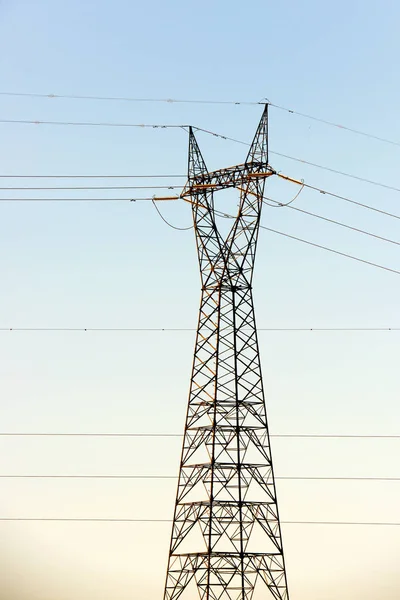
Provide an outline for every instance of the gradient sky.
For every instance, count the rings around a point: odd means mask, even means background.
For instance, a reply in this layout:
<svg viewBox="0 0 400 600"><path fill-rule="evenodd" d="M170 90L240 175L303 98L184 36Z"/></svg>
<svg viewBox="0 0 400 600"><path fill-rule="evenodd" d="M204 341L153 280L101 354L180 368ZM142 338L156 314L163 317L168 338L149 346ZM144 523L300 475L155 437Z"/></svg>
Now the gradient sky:
<svg viewBox="0 0 400 600"><path fill-rule="evenodd" d="M398 62L400 5L395 0L320 2L211 2L100 0L0 0L0 91L111 96L259 101L264 100L400 142ZM200 288L193 232L168 229L150 203L0 203L0 327L124 327L195 328ZM0 332L0 429L4 432L182 432L195 332L4 332ZM400 332L259 332L271 433L399 434ZM169 523L0 523L0 597L9 600L158 600L162 598L170 532ZM258 327L399 327L400 276L261 231L254 285ZM0 174L185 174L187 160L187 135L183 130L89 128L1 124ZM396 600L400 594L400 527L314 526L282 525L292 600ZM179 438L0 438L0 474L81 474L176 475L180 449ZM0 517L52 517L171 518L176 484L174 480L1 480ZM192 124L250 142L263 108L259 106L141 103L0 97L0 119ZM270 108L270 149L398 187L400 148ZM278 496L282 520L400 521L400 482L316 482L278 481ZM400 477L400 440L307 440L275 438L273 450L277 475ZM399 247L284 209L265 208L262 224L399 270ZM285 174L399 215L399 192L363 183L271 154L271 166ZM397 220L304 189L295 205L393 239L399 239ZM199 133L198 140L210 169L244 161L246 147ZM176 226L190 226L190 207L182 203L161 204L163 214ZM273 181L267 189L272 196L286 202L298 191L292 184ZM51 185L47 180L2 180L2 185ZM102 197L146 196L148 191L115 190ZM1 198L24 198L24 192L1 190ZM76 196L97 197L101 192L77 192Z"/></svg>

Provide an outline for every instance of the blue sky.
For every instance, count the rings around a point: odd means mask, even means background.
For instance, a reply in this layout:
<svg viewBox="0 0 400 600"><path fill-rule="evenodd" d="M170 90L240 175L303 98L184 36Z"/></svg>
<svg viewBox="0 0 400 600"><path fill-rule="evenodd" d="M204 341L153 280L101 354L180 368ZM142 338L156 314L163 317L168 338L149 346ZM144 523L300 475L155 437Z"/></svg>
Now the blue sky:
<svg viewBox="0 0 400 600"><path fill-rule="evenodd" d="M268 97L270 102L400 142L398 64L400 7L396 1L271 3L183 2L4 0L0 2L0 90L51 94L258 101ZM124 327L195 328L200 288L193 233L168 229L150 203L0 203L0 327ZM195 332L0 332L0 410L2 431L101 431L178 433L182 431ZM399 434L399 332L259 332L271 433L328 433ZM9 600L40 600L161 598L169 543L169 524L1 523L0 584ZM257 258L254 290L259 327L398 327L399 276L262 231ZM89 128L1 123L0 175L103 174L125 175L186 174L188 134L180 129ZM400 587L397 568L400 540L397 528L313 527L285 525L284 534L290 589L295 600L398 599ZM170 518L173 506L175 481L100 481L1 480L0 516ZM179 439L127 440L114 439L0 438L2 462L0 473L65 473L176 474L179 460ZM250 142L262 111L262 106L112 102L0 96L0 119L190 124ZM398 188L399 148L270 108L270 149ZM398 482L281 482L277 485L283 520L400 521ZM398 462L399 440L275 440L273 449L277 474L299 475L400 477ZM399 270L399 247L284 209L264 208L263 225ZM341 176L271 154L271 166L287 175L399 215L399 193ZM398 220L304 189L294 205L398 241ZM210 169L243 162L246 147L198 132L198 141ZM148 196L149 190L28 192L0 190L0 198ZM164 216L177 226L190 226L190 207L182 203L161 204ZM284 182L271 182L267 192L284 202L292 198L298 189ZM1 186L50 185L52 180L1 179ZM85 179L55 185L107 185L111 182ZM136 180L123 179L119 185L136 185Z"/></svg>

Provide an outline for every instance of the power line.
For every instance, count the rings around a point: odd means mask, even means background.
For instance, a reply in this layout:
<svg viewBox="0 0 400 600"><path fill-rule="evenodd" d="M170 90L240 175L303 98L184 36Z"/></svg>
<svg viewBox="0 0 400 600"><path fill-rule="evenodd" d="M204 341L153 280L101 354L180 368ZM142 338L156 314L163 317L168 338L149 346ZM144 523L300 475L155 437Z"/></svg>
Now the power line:
<svg viewBox="0 0 400 600"><path fill-rule="evenodd" d="M85 479L126 480L149 479L162 479L177 480L178 476L160 475L43 475L39 474L25 475L5 475L1 474L0 479ZM275 480L302 481L342 481L383 482L400 482L400 477L330 477L308 476L275 476Z"/></svg>
<svg viewBox="0 0 400 600"><path fill-rule="evenodd" d="M377 186L394 191L400 192L400 188L392 186L379 182L358 176L322 165L305 160L294 157L281 153L275 151L270 153L282 157L287 158L287 159L299 162L324 170L337 174L360 181L372 185Z"/></svg>
<svg viewBox="0 0 400 600"><path fill-rule="evenodd" d="M20 332L195 332L196 328L140 328L118 327L101 328L91 327L0 327L0 332L9 332L13 331ZM400 327L335 327L293 328L281 328L257 328L257 332L379 332L400 331Z"/></svg>
<svg viewBox="0 0 400 600"><path fill-rule="evenodd" d="M282 236L310 245L353 260L378 268L400 275L400 271L363 259L342 252L337 250L332 249L328 247L320 245L298 237L291 235L260 225L260 228L264 229ZM214 213L225 218L234 219L233 215L222 213L219 211L214 210ZM179 229L169 224L162 216L164 221L168 226Z"/></svg>
<svg viewBox="0 0 400 600"><path fill-rule="evenodd" d="M162 124L143 124L125 123L103 122L87 122L65 121L55 121L33 120L9 119L0 119L0 123L9 124L20 124L43 125L75 126L88 126L111 127L143 128L158 129L187 129L190 125Z"/></svg>
<svg viewBox="0 0 400 600"><path fill-rule="evenodd" d="M12 186L4 187L0 187L0 191L37 191L82 190L120 190L143 189L182 189L182 185L155 185L135 186L131 186L109 185L107 186L68 186L46 187L10 187Z"/></svg>
<svg viewBox="0 0 400 600"><path fill-rule="evenodd" d="M386 238L365 230L360 229L324 216L287 204L283 204L271 198L266 198L269 202L274 202L277 207L288 208L304 214L342 227L386 242L400 246L400 242L398 242L389 238Z"/></svg>
<svg viewBox="0 0 400 600"><path fill-rule="evenodd" d="M139 98L119 96L103 96L81 95L66 95L54 94L32 93L10 92L4 91L6 92L0 92L0 95L5 96L33 97L51 99L70 99L87 100L110 101L115 101L157 103L178 103L201 104L228 105L264 105L265 101L256 102L254 101L227 101L191 99L176 99L168 98L164 99L160 98Z"/></svg>
<svg viewBox="0 0 400 600"><path fill-rule="evenodd" d="M400 274L400 271L369 261L342 252L307 240L269 228L265 226L260 225L260 228L264 229L282 236L310 245L353 260L397 274ZM235 218L231 215L222 213L218 211L213 211L223 217L228 218Z"/></svg>
<svg viewBox="0 0 400 600"><path fill-rule="evenodd" d="M42 198L0 198L0 202L6 202L17 203L21 202L25 203L48 202L83 202L81 203L90 202L116 202L114 203L124 202L157 201L162 201L166 200L162 197L155 198L151 197L141 197L119 198L90 198L88 197L84 198Z"/></svg>
<svg viewBox="0 0 400 600"><path fill-rule="evenodd" d="M0 522L84 522L103 523L107 522L122 523L167 523L172 524L172 519L154 519L113 518L61 518L27 517L0 517ZM293 525L326 525L349 526L400 526L400 522L367 522L345 521L286 521L284 520L279 523Z"/></svg>
<svg viewBox="0 0 400 600"><path fill-rule="evenodd" d="M111 127L151 128L154 129L169 129L176 128L186 130L190 125L160 124L139 124L129 123L95 122L56 121L30 120L0 119L0 123L18 124L49 125L72 126L88 126ZM325 166L302 159L274 151L270 150L270 153L291 160L331 172L373 185L400 192L399 188L364 178ZM251 144L199 127L193 127L197 130L222 139L249 146Z"/></svg>
<svg viewBox="0 0 400 600"><path fill-rule="evenodd" d="M51 518L35 517L31 518L21 517L0 517L0 522L98 522L118 522L125 523L129 522L131 523L136 522L159 523L161 522L169 523L173 522L169 519L144 519L114 518Z"/></svg>
<svg viewBox="0 0 400 600"><path fill-rule="evenodd" d="M0 202L88 202L128 202L155 201L157 202L179 200L180 196L172 197L152 196L154 197L108 198L78 198L80 197L71 198L0 198ZM303 186L320 192L320 193L335 197L365 208L385 215L393 218L400 219L400 216L350 199L306 184ZM353 228L357 231L376 237L385 241L391 241L377 235ZM305 212L303 209L304 213L326 220L323 216ZM115 188L83 188L86 189L117 189ZM279 205L284 206L276 200L271 200ZM173 187L182 187L180 186L168 186L168 189L173 189ZM230 215L222 215L230 218L234 218ZM345 224L342 224L343 227L351 227ZM136 189L134 188L124 188L127 189ZM152 186L147 189L153 189ZM293 182L295 180L288 179ZM56 189L63 189L61 188L53 188ZM335 222L339 225L341 223Z"/></svg>
<svg viewBox="0 0 400 600"><path fill-rule="evenodd" d="M0 123L21 124L29 124L38 125L42 124L49 125L74 126L128 127L137 128L170 129L172 128L187 129L190 125L147 124L92 122L56 121L22 120L1 119ZM364 182L373 185L400 192L399 188L364 178L315 163L302 159L274 151L269 153L282 157L325 170ZM222 139L239 143L248 146L251 144L202 128L195 127L195 129Z"/></svg>
<svg viewBox="0 0 400 600"><path fill-rule="evenodd" d="M400 192L400 188L392 186L379 182L351 174L322 165L305 160L300 158L269 150L269 153L298 162L324 170L347 177L373 185L394 191ZM197 127L195 129L203 132L218 138L244 145L250 147L249 143L208 130Z"/></svg>
<svg viewBox="0 0 400 600"><path fill-rule="evenodd" d="M357 522L353 521L349 522L341 521L342 522L336 521L281 521L281 523L288 524L314 525L336 525L349 526L353 525L364 526L400 526L400 522Z"/></svg>
<svg viewBox="0 0 400 600"><path fill-rule="evenodd" d="M94 179L106 179L110 178L117 179L140 178L146 179L163 178L186 178L186 175L175 175L171 174L161 175L92 175L94 174L86 175L67 174L61 175L28 175L24 174L22 175L18 175L0 174L0 179L3 178L16 179L20 178L31 179Z"/></svg>
<svg viewBox="0 0 400 600"><path fill-rule="evenodd" d="M257 102L253 101L225 101L206 99L185 99L163 98L138 98L122 96L100 96L90 95L29 93L25 92L11 92L5 91L0 93L0 96L41 98L48 99L66 99L127 102L144 103L157 103L180 104L184 103L191 104L222 105L252 106L268 104L272 107L286 112L295 115L359 135L382 142L397 146L400 146L399 142L340 124L308 114L284 107L280 105L270 102L266 99Z"/></svg>
<svg viewBox="0 0 400 600"><path fill-rule="evenodd" d="M0 178L8 178L12 179L21 178L30 179L34 178L41 179L63 179L112 178L122 179L135 178L185 178L185 175L88 175L0 175ZM400 216L354 200L346 196L343 196L315 186L302 182L296 180L280 173L276 173L277 176L289 182L297 184L325 195L333 197L361 207L393 218L400 219ZM90 201L131 201L131 198L0 198L0 201L34 201L79 201L83 202ZM135 198L134 201L147 200L152 200L152 198ZM179 188L183 186L165 186L169 189ZM174 199L179 200L179 195L174 198L168 198L168 200ZM160 196L153 200L164 200ZM148 189L152 189L157 186L148 186ZM99 188L102 189L119 189L114 187L112 188ZM6 189L17 189L15 188L3 188ZM46 188L34 188L37 189L48 189ZM141 189L146 189L146 185ZM89 189L87 187L79 189ZM19 188L23 190L28 188ZM67 188L70 189L78 189L76 188ZM63 189L58 187L56 189Z"/></svg>
<svg viewBox="0 0 400 600"><path fill-rule="evenodd" d="M180 200L179 196L170 197L156 196L151 197L121 198L88 198L90 197L82 198L78 197L72 198L0 198L0 202L126 202L149 201L169 201ZM324 194L342 199L346 201L362 207L385 215L393 218L400 219L400 216L376 208L324 190L321 190L310 185L304 184L305 187L319 191ZM85 188L83 189L115 189L117 188ZM180 186L168 186L168 189L173 189L173 187L182 187ZM158 186L149 186L148 189L152 189ZM292 183L296 180L289 179ZM58 190L63 188L53 188ZM228 218L233 218L230 214ZM125 188L128 189L136 189L134 188Z"/></svg>
<svg viewBox="0 0 400 600"><path fill-rule="evenodd" d="M294 179L280 173L277 173L277 176L285 180L302 186L312 190L317 191L322 194L331 196L353 204L359 206L363 208L377 212L393 218L400 219L400 215L398 215L384 211L375 207L361 203L352 199L348 197L337 194L318 187L307 184L303 181L298 181Z"/></svg>
<svg viewBox="0 0 400 600"><path fill-rule="evenodd" d="M175 230L183 231L187 231L193 229L193 225L186 227L178 227L172 224L168 221L164 217L159 209L156 204L155 199L153 199L153 204L156 211L164 223L169 227Z"/></svg>
<svg viewBox="0 0 400 600"><path fill-rule="evenodd" d="M400 275L400 271L350 255L303 239L263 226L259 226L262 228L269 231L307 244L336 254L378 268ZM324 217L323 216L312 213L293 207L289 207L304 213L336 224L374 237L391 243L398 244L398 242L353 227ZM161 218L168 226L178 230L187 230L192 228L192 226L185 228L176 227L168 222L162 215L156 206L155 201L170 200L174 200L179 198L155 198L133 198L123 200L132 202L137 201L151 200ZM18 201L37 201L37 199L18 199ZM222 214L222 216L229 218L233 218L233 216ZM57 199L56 201L66 201L62 199ZM99 201L99 199L92 199L92 201ZM8 199L7 200L3 199L3 201L13 201ZM79 198L79 201L85 201L85 200ZM128 187L124 189L135 189ZM56 199L51 199L48 201L54 201ZM85 188L88 189L97 189L95 188ZM103 190L108 188L99 188ZM46 199L41 199L42 201L46 201ZM106 199L102 199L102 201L107 201ZM91 201L90 199L86 200Z"/></svg>
<svg viewBox="0 0 400 600"><path fill-rule="evenodd" d="M318 122L343 130L359 135L382 142L397 146L400 146L400 143L396 141L378 136L356 129L314 116L290 109L284 107L273 103L269 103L269 106L273 107L286 112L308 119Z"/></svg>
<svg viewBox="0 0 400 600"><path fill-rule="evenodd" d="M182 434L174 433L131 433L113 432L109 433L91 432L0 432L0 437L73 437L128 438L140 438L144 437L155 438L161 437L170 438L183 438ZM347 434L290 434L271 434L270 438L275 438L314 439L400 439L400 435Z"/></svg>
<svg viewBox="0 0 400 600"><path fill-rule="evenodd" d="M362 263L367 264L374 267L400 275L400 271L363 259L333 249L295 236L260 225L261 228L266 230L288 238L319 248L327 251Z"/></svg>

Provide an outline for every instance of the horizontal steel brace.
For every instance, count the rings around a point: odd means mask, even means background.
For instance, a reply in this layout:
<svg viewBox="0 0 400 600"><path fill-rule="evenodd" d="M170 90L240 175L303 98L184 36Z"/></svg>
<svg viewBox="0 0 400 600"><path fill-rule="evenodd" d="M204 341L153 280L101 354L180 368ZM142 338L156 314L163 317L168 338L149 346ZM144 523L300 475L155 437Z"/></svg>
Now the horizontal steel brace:
<svg viewBox="0 0 400 600"><path fill-rule="evenodd" d="M185 197L192 196L205 191L215 191L248 183L257 179L265 179L277 173L270 167L266 168L264 164L256 163L249 163L232 166L228 168L193 176L182 192L180 197Z"/></svg>

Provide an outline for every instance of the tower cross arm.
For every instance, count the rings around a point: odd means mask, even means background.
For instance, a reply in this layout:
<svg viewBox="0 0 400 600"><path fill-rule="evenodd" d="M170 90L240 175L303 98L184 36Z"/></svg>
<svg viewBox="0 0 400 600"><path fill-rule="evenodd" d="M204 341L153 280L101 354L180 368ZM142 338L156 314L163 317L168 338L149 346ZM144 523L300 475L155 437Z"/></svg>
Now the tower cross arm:
<svg viewBox="0 0 400 600"><path fill-rule="evenodd" d="M269 166L255 162L249 162L210 172L203 173L190 177L181 194L181 198L190 198L195 194L203 190L216 191L230 187L237 188L255 180L264 180L271 176L276 174L276 171Z"/></svg>

